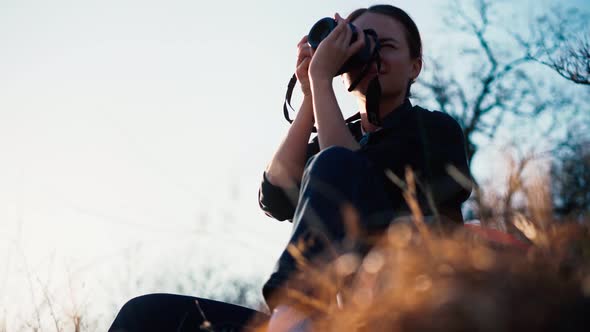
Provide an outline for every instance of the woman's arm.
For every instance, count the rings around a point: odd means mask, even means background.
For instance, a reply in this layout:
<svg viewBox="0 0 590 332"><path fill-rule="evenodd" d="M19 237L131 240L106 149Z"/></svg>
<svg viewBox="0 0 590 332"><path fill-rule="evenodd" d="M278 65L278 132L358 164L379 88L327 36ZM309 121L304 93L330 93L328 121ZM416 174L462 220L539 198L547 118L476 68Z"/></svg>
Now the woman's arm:
<svg viewBox="0 0 590 332"><path fill-rule="evenodd" d="M266 169L266 175L269 182L276 186L287 189L295 187L300 183L307 157L307 149L309 140L314 123L314 118L312 100L311 96L304 96L303 102L301 107L289 129L287 134L276 151Z"/></svg>
<svg viewBox="0 0 590 332"><path fill-rule="evenodd" d="M334 77L345 62L364 45L364 38L359 38L354 43L350 44L352 33L347 21L336 14L337 26L319 45L312 58L309 69L309 74L313 99L313 105L320 147L321 151L331 146L340 146L355 150L361 148L348 129L334 93L332 83Z"/></svg>
<svg viewBox="0 0 590 332"><path fill-rule="evenodd" d="M304 101L302 106L291 126L286 136L273 156L264 173L262 181L258 192L258 199L260 208L269 216L280 221L292 219L298 197L299 188L304 166L310 154L315 153L312 151L318 151L317 143L307 143L310 135L313 124L313 114L311 96Z"/></svg>
<svg viewBox="0 0 590 332"><path fill-rule="evenodd" d="M332 85L332 79L328 80L311 79L312 89L314 115L316 120L320 150L333 146L339 146L347 148L354 151L360 148L359 144L355 139L347 126L344 118L338 104Z"/></svg>
<svg viewBox="0 0 590 332"><path fill-rule="evenodd" d="M288 132L276 151L266 169L266 177L271 184L286 189L292 189L300 183L303 171L307 158L307 148L314 122L312 95L308 71L313 52L307 41L307 36L304 36L297 45L298 51L297 55L296 74L297 78L300 83L303 94L303 101L299 111L290 127Z"/></svg>

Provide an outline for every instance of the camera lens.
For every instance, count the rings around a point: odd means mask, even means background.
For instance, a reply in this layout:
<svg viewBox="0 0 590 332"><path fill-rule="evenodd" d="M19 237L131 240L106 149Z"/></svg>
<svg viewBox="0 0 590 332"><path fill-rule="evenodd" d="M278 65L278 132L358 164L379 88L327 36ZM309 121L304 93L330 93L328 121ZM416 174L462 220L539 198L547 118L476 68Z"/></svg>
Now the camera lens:
<svg viewBox="0 0 590 332"><path fill-rule="evenodd" d="M337 75L368 63L371 59L373 49L377 46L369 40L369 35L374 37L373 42L377 42L376 33L372 30L364 30L358 31L356 27L352 23L347 23L352 33L350 44L354 43L359 38L365 38L365 46L346 61L338 72ZM308 44L315 50L319 45L337 26L337 21L330 17L326 17L314 23L308 34Z"/></svg>
<svg viewBox="0 0 590 332"><path fill-rule="evenodd" d="M308 42L310 46L314 49L318 47L321 41L328 36L331 31L336 27L337 23L333 18L327 17L320 20L313 25L308 35Z"/></svg>

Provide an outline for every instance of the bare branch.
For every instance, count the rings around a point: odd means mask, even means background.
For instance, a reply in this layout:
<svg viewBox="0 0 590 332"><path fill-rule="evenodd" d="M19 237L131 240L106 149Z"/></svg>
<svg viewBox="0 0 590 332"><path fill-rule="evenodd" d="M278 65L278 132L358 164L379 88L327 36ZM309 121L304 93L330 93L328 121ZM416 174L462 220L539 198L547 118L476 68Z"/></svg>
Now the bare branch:
<svg viewBox="0 0 590 332"><path fill-rule="evenodd" d="M548 83L552 86L554 82L538 79L538 72L531 72L528 64L541 61L547 62L549 58L538 58L538 55L548 52L555 54L565 54L563 45L568 45L569 55L574 54L574 50L588 58L590 49L587 36L581 48L573 48L580 45L574 42L568 44L567 34L552 23L552 18L547 16L538 20L544 22L540 34L554 36L553 40L547 38L536 40L517 33L507 33L506 36L516 42L517 48L503 49L504 44L487 32L501 30L496 21L492 11L494 3L489 0L473 0L472 7L468 9L463 2L454 1L451 10L453 17L453 25L458 30L473 37L473 42L463 47L460 56L474 58L473 66L466 77L460 72L446 68L453 68L435 61L429 80L422 79L420 83L428 93L429 97L439 110L448 113L453 113L462 126L467 146L469 162L478 149L478 145L474 141L474 136L481 134L485 139L493 140L498 129L514 118L535 119L545 113L552 111L556 112L571 104L567 94L560 90L549 91ZM590 68L590 64L583 62L576 67L566 66L564 59L562 69L566 71L575 68Z"/></svg>
<svg viewBox="0 0 590 332"><path fill-rule="evenodd" d="M542 32L535 36L534 40L528 43L527 48L529 57L533 60L553 70L562 77L574 83L584 85L590 85L590 41L588 35L590 31L587 25L586 15L583 13L576 13L558 8L555 8L550 15L543 16L538 19L536 28L540 28Z"/></svg>

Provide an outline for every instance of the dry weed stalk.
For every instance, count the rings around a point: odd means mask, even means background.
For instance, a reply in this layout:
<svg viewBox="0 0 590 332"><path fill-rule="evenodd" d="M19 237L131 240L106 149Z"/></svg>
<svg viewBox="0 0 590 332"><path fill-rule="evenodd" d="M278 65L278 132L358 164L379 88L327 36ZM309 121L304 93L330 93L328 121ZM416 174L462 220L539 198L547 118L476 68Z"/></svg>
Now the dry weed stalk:
<svg viewBox="0 0 590 332"><path fill-rule="evenodd" d="M590 219L583 223L559 224L551 222L549 192L542 177L527 186L527 211L509 211L513 222L532 242L531 246L518 247L491 242L462 227L451 233L436 232L427 227L416 200L415 183L412 173L408 170L405 182L395 179L404 189L404 196L413 213L411 223L397 222L373 242L371 250L363 257L347 252L332 260L315 262L304 261L303 256L298 256L302 271L295 279L308 292L290 292L286 300L298 306L314 317L313 330L322 331L552 331L573 331L587 323L590 305Z"/></svg>

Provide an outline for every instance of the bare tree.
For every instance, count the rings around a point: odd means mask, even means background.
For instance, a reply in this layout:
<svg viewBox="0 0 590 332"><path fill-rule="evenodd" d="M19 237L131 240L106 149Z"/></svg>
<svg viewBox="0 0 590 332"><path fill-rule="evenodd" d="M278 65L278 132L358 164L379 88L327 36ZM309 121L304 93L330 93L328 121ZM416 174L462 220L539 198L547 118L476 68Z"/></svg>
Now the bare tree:
<svg viewBox="0 0 590 332"><path fill-rule="evenodd" d="M588 14L575 9L563 9L563 6L556 6L548 13L537 18L531 32L531 36L527 39L523 37L518 38L522 46L527 49L531 59L550 68L564 78L577 84L590 85L590 29L588 23Z"/></svg>
<svg viewBox="0 0 590 332"><path fill-rule="evenodd" d="M554 156L551 169L552 177L552 194L555 207L555 212L558 217L566 219L581 219L590 216L590 137L587 126L582 125L569 131L567 136L554 152Z"/></svg>
<svg viewBox="0 0 590 332"><path fill-rule="evenodd" d="M501 22L495 20L490 0L475 0L475 7L470 12L463 3L455 2L451 9L453 15L452 19L447 19L447 26L455 27L460 33L474 41L473 45L465 45L458 57L461 63L459 66L448 63L443 64L441 60L434 60L431 72L418 82L419 87L423 89L423 99L434 102L436 108L455 117L463 128L466 141L467 156L470 162L478 150L478 138L490 140L494 139L500 127L511 121L522 119L534 119L543 114L556 110L561 112L572 103L571 99L561 90L529 69L530 65L535 63L528 49L522 46L522 39L504 29ZM549 121L554 124L559 121Z"/></svg>

